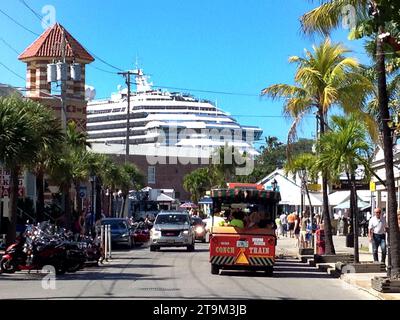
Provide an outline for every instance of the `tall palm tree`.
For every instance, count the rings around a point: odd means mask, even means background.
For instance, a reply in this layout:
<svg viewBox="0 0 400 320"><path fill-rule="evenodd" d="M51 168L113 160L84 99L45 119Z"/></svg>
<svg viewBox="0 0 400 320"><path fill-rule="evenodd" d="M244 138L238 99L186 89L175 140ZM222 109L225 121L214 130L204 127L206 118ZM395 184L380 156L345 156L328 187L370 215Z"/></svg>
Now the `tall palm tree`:
<svg viewBox="0 0 400 320"><path fill-rule="evenodd" d="M87 142L87 134L79 130L75 122L70 121L67 126L65 137L65 142L63 145L63 153L54 162L51 168L50 173L51 178L59 185L62 193L66 227L70 228L72 225L71 194L70 196L71 185L74 185L75 193L76 197L75 198L76 208L79 213L82 211L79 195L80 183L85 180L89 175L91 165L97 167L93 160L90 153L85 149L91 145Z"/></svg>
<svg viewBox="0 0 400 320"><path fill-rule="evenodd" d="M120 179L119 174L120 176L120 171L117 165L108 157L106 155L101 163L101 168L100 173L103 185L108 191L108 203L107 208L108 216L112 217L114 214L114 209L113 205L114 201L114 192L115 192Z"/></svg>
<svg viewBox="0 0 400 320"><path fill-rule="evenodd" d="M301 181L302 192L304 190L306 194L308 200L309 206L309 210L311 217L311 221L313 221L313 206L311 201L310 192L308 185L310 180L316 180L317 174L315 171L315 164L318 158L314 154L308 153L303 153L305 154L300 154L293 158L285 164L284 170L287 174L290 173L296 176L298 175Z"/></svg>
<svg viewBox="0 0 400 320"><path fill-rule="evenodd" d="M289 58L289 62L298 64L295 79L296 85L282 84L273 85L262 90L262 95L276 99L285 98L284 113L294 119L288 135L288 147L295 140L298 125L307 114L311 114L316 111L319 123L320 136L326 132L326 121L329 110L334 106L340 106L345 113L358 112L360 117L368 117L358 109L370 87L370 81L360 73L359 64L354 58L344 57L349 51L341 43L334 44L327 38L318 46L313 46L313 52L305 50L305 57L296 56ZM328 178L326 170L322 170L323 201L323 214L327 254L335 254L332 236L328 199Z"/></svg>
<svg viewBox="0 0 400 320"><path fill-rule="evenodd" d="M355 9L358 19L356 29L362 25L364 32L361 36L372 36L376 41L376 62L375 66L377 75L378 101L379 108L380 130L382 135L386 175L386 186L388 198L389 243L391 260L389 264L388 274L394 278L400 278L400 231L397 222L397 204L393 162L393 147L392 132L388 123L390 121L389 100L387 85L386 68L385 42L389 42L392 38L386 35L387 26L394 23L399 23L400 19L398 14L400 7L399 1L395 0L377 0L373 1L365 0L323 0L319 6L301 17L301 21L304 32L309 34L314 33L320 33L326 35L332 30L338 27L342 21L346 12L346 6L351 5Z"/></svg>
<svg viewBox="0 0 400 320"><path fill-rule="evenodd" d="M126 207L128 203L127 199L129 195L130 188L134 188L137 190L143 187L144 180L144 176L134 164L126 163L119 167L121 173L120 174L119 188L120 188L122 192L123 202L121 208L120 217L123 217L125 210L126 212Z"/></svg>
<svg viewBox="0 0 400 320"><path fill-rule="evenodd" d="M30 106L29 111L32 121L36 121L35 129L37 135L43 137L40 141L39 149L33 162L32 168L30 168L36 177L37 202L36 209L36 217L38 221L42 221L44 218L44 176L45 174L53 164L56 158L60 157L65 140L61 128L60 121L56 118L51 110L47 108L43 108L43 106L31 100L27 100L26 104Z"/></svg>
<svg viewBox="0 0 400 320"><path fill-rule="evenodd" d="M332 131L328 132L321 137L318 143L319 155L317 162L317 167L328 168L332 177L338 179L341 174L345 172L349 181L351 182L350 203L350 214L353 220L352 229L354 236L355 263L359 263L358 236L358 213L356 185L356 171L359 165L365 165L372 149L367 141L367 132L364 124L355 116L344 117L332 116ZM362 159L365 161L360 161Z"/></svg>
<svg viewBox="0 0 400 320"><path fill-rule="evenodd" d="M24 168L31 167L38 158L38 156L43 147L48 144L52 137L50 132L42 129L47 125L46 121L50 120L46 111L45 107L37 103L14 96L0 99L0 161L4 167L10 171L10 225L7 234L7 244L14 242L16 235L17 214L18 184L19 176Z"/></svg>

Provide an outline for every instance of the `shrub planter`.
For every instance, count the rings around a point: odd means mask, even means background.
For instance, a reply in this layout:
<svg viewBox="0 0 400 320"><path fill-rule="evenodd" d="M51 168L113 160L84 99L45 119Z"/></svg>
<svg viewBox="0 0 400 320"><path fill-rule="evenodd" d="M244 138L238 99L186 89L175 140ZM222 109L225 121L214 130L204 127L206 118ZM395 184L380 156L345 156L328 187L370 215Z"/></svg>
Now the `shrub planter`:
<svg viewBox="0 0 400 320"><path fill-rule="evenodd" d="M303 249L299 249L299 255L302 256L310 256L314 255L314 249L312 248L301 248Z"/></svg>
<svg viewBox="0 0 400 320"><path fill-rule="evenodd" d="M400 293L400 280L391 280L390 278L386 277L374 277L371 281L372 288L377 291L379 292L386 293Z"/></svg>
<svg viewBox="0 0 400 320"><path fill-rule="evenodd" d="M316 263L335 263L339 262L346 263L353 263L354 261L354 255L350 254L346 254L326 255L319 255L315 254L314 257Z"/></svg>
<svg viewBox="0 0 400 320"><path fill-rule="evenodd" d="M386 264L368 262L358 263L345 263L339 262L337 263L336 264L336 270L340 271L342 273L340 274L351 273L379 273L386 272Z"/></svg>

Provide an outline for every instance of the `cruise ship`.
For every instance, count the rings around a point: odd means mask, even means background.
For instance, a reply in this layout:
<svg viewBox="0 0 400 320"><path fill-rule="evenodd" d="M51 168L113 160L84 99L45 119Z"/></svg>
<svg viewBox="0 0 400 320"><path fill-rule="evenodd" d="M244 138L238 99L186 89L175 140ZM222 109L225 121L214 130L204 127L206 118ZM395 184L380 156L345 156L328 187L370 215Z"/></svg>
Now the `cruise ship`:
<svg viewBox="0 0 400 320"><path fill-rule="evenodd" d="M129 142L132 154L147 154L151 148L165 148L177 150L188 149L199 149L203 154L199 157L208 157L212 151L219 147L229 145L249 155L257 155L258 151L254 147L254 142L260 140L263 132L259 127L241 125L228 113L220 109L211 101L199 99L189 94L158 89L154 89L149 80L149 76L145 75L142 69L134 69L136 90L131 92L130 103L130 128ZM127 129L127 104L128 94L126 89L119 88L118 92L113 94L110 99L89 101L87 108L87 129L89 137L89 141L97 152L119 154L124 154L125 150Z"/></svg>

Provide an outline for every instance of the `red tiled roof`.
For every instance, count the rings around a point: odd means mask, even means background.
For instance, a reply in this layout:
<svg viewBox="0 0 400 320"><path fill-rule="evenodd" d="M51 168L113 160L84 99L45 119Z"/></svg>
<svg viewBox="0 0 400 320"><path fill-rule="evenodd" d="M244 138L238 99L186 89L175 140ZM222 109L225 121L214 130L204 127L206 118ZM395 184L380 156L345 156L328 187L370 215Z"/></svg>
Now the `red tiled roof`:
<svg viewBox="0 0 400 320"><path fill-rule="evenodd" d="M58 23L53 26L54 27L49 28L34 42L19 56L19 60L25 60L31 58L39 57L52 58L60 58L62 55L61 45L62 41L62 34L64 30L66 42L66 57L72 58L79 59L89 62L93 62L95 60L74 37L61 25Z"/></svg>

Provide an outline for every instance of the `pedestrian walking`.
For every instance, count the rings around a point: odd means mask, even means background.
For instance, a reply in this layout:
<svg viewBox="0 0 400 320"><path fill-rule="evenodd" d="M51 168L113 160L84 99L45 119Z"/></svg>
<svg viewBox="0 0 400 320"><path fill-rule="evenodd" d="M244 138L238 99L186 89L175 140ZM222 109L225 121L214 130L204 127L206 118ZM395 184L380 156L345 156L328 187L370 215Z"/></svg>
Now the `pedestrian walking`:
<svg viewBox="0 0 400 320"><path fill-rule="evenodd" d="M296 218L296 213L291 213L287 218L289 234L289 237L292 238L294 237L294 230Z"/></svg>
<svg viewBox="0 0 400 320"><path fill-rule="evenodd" d="M306 238L307 234L307 227L309 220L308 216L309 217L307 212L303 212L302 217L300 223L300 242L301 248L306 248L308 247Z"/></svg>
<svg viewBox="0 0 400 320"><path fill-rule="evenodd" d="M282 213L279 218L280 218L282 227L282 234L283 236L287 236L287 214L283 212Z"/></svg>
<svg viewBox="0 0 400 320"><path fill-rule="evenodd" d="M375 215L370 219L369 224L369 239L372 244L374 262L379 262L378 253L378 249L380 246L382 252L381 261L384 264L386 260L386 235L387 229L385 217L383 216L380 208L375 208Z"/></svg>
<svg viewBox="0 0 400 320"><path fill-rule="evenodd" d="M295 220L294 223L294 235L296 246L300 248L300 238L301 222L300 218L297 213L294 213Z"/></svg>
<svg viewBox="0 0 400 320"><path fill-rule="evenodd" d="M276 231L276 234L277 238L281 238L280 237L283 233L283 228L280 217L277 217L275 220L276 228L277 226L275 233Z"/></svg>

